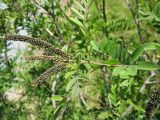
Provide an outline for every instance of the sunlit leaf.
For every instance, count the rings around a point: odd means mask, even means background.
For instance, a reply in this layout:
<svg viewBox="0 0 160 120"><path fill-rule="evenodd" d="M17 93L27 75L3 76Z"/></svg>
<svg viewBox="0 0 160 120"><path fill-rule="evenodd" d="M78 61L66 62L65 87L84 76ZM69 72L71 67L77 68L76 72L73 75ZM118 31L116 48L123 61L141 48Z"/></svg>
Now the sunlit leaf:
<svg viewBox="0 0 160 120"><path fill-rule="evenodd" d="M160 18L160 2L158 2L155 7L153 11L153 12L156 16Z"/></svg>
<svg viewBox="0 0 160 120"><path fill-rule="evenodd" d="M119 61L115 59L113 59L111 60L101 62L108 65L112 65L119 64Z"/></svg>
<svg viewBox="0 0 160 120"><path fill-rule="evenodd" d="M114 76L118 76L120 73L124 68L125 67L115 67L112 72L113 77Z"/></svg>
<svg viewBox="0 0 160 120"><path fill-rule="evenodd" d="M147 62L139 62L138 66L137 64L137 69L142 70L150 70L148 71L153 70L157 70L158 68L158 67L155 63Z"/></svg>
<svg viewBox="0 0 160 120"><path fill-rule="evenodd" d="M84 27L82 23L83 22L81 22L76 18L70 17L69 20L77 26L78 26L84 29Z"/></svg>
<svg viewBox="0 0 160 120"><path fill-rule="evenodd" d="M160 44L156 43L146 43L142 46L144 46L144 50L153 50L160 49Z"/></svg>
<svg viewBox="0 0 160 120"><path fill-rule="evenodd" d="M72 87L75 83L77 79L71 79L68 83L66 87L66 91L68 92Z"/></svg>
<svg viewBox="0 0 160 120"><path fill-rule="evenodd" d="M121 76L119 77L125 79L130 77L131 76L135 76L137 73L137 67L133 65L129 66L125 66L115 67L113 70L112 75L115 76Z"/></svg>
<svg viewBox="0 0 160 120"><path fill-rule="evenodd" d="M135 104L130 100L127 100L127 104L128 102L129 104L134 106L135 109L139 111L144 113L145 111L142 107Z"/></svg>
<svg viewBox="0 0 160 120"><path fill-rule="evenodd" d="M129 84L128 80L124 80L124 81L120 83L121 88L122 87L125 87L129 85Z"/></svg>
<svg viewBox="0 0 160 120"><path fill-rule="evenodd" d="M137 60L138 60L139 57L142 56L142 55L144 51L144 50L143 46L139 46L141 47L136 48L133 52L131 56L131 62L130 60L131 64L135 62Z"/></svg>
<svg viewBox="0 0 160 120"><path fill-rule="evenodd" d="M70 71L65 74L65 79L66 79L72 76L76 71Z"/></svg>
<svg viewBox="0 0 160 120"><path fill-rule="evenodd" d="M131 56L130 64L131 62L131 64L135 62L137 60L138 60L139 57L143 55L144 51L155 50L159 51L160 49L160 44L156 43L146 43L142 45L141 46L136 48L133 52Z"/></svg>
<svg viewBox="0 0 160 120"><path fill-rule="evenodd" d="M75 9L73 8L70 9L76 14L79 19L84 19L84 16L79 12Z"/></svg>
<svg viewBox="0 0 160 120"><path fill-rule="evenodd" d="M85 11L85 9L81 4L76 1L74 1L75 4L77 8L81 10L81 11Z"/></svg>
<svg viewBox="0 0 160 120"><path fill-rule="evenodd" d="M53 97L52 95L52 99L56 101L62 101L63 99L64 98L58 95L54 95Z"/></svg>
<svg viewBox="0 0 160 120"><path fill-rule="evenodd" d="M95 41L91 41L90 43L92 47L93 50L98 51L99 51L99 47L97 42Z"/></svg>

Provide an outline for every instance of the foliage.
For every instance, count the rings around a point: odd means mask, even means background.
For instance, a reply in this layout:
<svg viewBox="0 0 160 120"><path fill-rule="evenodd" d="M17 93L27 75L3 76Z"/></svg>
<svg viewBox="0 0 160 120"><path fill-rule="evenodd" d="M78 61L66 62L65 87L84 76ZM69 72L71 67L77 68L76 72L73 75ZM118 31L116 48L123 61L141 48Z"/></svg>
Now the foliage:
<svg viewBox="0 0 160 120"><path fill-rule="evenodd" d="M144 0L140 1L136 0L111 0L113 1L102 0L98 2L95 0L55 0L54 2L50 0L26 0L16 1L4 0L0 2L0 82L0 116L2 120L12 119L15 120L32 120L36 119L41 120L62 120L60 119L69 120L133 120L131 119L142 120L148 118L159 119L160 113L158 101L159 95L159 88L152 94L153 89L158 87L160 73L160 40L159 42L160 3L156 0ZM15 56L10 56L12 43L8 40L27 42L25 50L19 50ZM19 98L10 100L7 93L11 91L13 99L13 92L21 91ZM26 35L19 35L24 30ZM32 81L37 86L32 85Z"/></svg>

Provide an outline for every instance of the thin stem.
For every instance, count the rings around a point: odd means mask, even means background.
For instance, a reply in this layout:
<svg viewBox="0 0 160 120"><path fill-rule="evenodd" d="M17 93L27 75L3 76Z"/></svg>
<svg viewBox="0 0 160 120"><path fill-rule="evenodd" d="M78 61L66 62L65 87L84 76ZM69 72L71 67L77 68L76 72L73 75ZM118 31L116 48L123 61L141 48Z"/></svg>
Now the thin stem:
<svg viewBox="0 0 160 120"><path fill-rule="evenodd" d="M10 85L11 85L13 76L11 64L10 64L7 53L8 48L7 47L7 43L8 42L4 41L4 60L9 72L11 75L10 81Z"/></svg>
<svg viewBox="0 0 160 120"><path fill-rule="evenodd" d="M52 13L48 11L46 12L50 13L51 16L54 22L57 32L61 39L64 38L62 36L59 28L56 20L55 14L54 10L55 11L54 1L53 0L52 7L53 12Z"/></svg>
<svg viewBox="0 0 160 120"><path fill-rule="evenodd" d="M141 33L141 29L140 24L138 20L139 15L138 11L139 7L138 8L139 0L136 0L136 4L137 10L136 9L137 13L137 17L133 10L131 5L130 0L126 0L126 2L131 13L137 28L137 32L139 37L139 39L142 45L143 43L144 45L144 40ZM149 55L145 52L146 56L148 57L151 62L152 60Z"/></svg>
<svg viewBox="0 0 160 120"><path fill-rule="evenodd" d="M104 85L105 89L105 93L106 93L105 97L107 97L109 92L110 86L110 80L108 79L107 68L106 66L102 66L102 69L101 69L103 76Z"/></svg>
<svg viewBox="0 0 160 120"><path fill-rule="evenodd" d="M101 70L103 75L104 84L106 95L107 96L108 96L110 84L110 82L108 78L107 70L108 69L104 66L103 65ZM106 11L106 1L104 0L102 0L102 5L103 9L102 7L103 18L105 23L107 22ZM106 36L108 37L108 31L105 31Z"/></svg>
<svg viewBox="0 0 160 120"><path fill-rule="evenodd" d="M103 12L103 16L105 23L107 21L106 12L106 4L105 0L102 0Z"/></svg>
<svg viewBox="0 0 160 120"><path fill-rule="evenodd" d="M147 85L158 84L160 83L160 81L151 81L153 82L150 81L146 83Z"/></svg>
<svg viewBox="0 0 160 120"><path fill-rule="evenodd" d="M95 65L104 66L113 67L111 66L115 67L124 66L129 66L127 65L117 65L119 64L115 65L110 65L98 62L94 61L87 61L81 60L81 64L82 63L95 64Z"/></svg>
<svg viewBox="0 0 160 120"><path fill-rule="evenodd" d="M55 96L56 92L56 88L55 90L57 81L58 78L59 80L59 75L58 73L57 78L56 80L53 81L51 90L52 92L52 97ZM55 108L56 108L56 101L52 99L51 102L52 100L52 107Z"/></svg>
<svg viewBox="0 0 160 120"><path fill-rule="evenodd" d="M103 6L102 11L103 17L105 24L107 22L106 9L106 1L104 0L102 0L102 8ZM105 30L105 33L108 38L108 34L109 34L107 30Z"/></svg>
<svg viewBox="0 0 160 120"><path fill-rule="evenodd" d="M130 0L126 0L126 2L131 13L137 28L138 35L141 43L143 44L144 43L144 40L141 33L141 28L140 28L140 25L137 16L135 14L132 8L131 3L130 3ZM137 5L136 6L138 6L138 0L136 0L136 3ZM139 9L137 8L137 9ZM138 11L138 10L137 11Z"/></svg>
<svg viewBox="0 0 160 120"><path fill-rule="evenodd" d="M138 19L139 17L139 11L138 13L139 7L139 0L136 0L136 6L137 12L136 10L137 16ZM139 22L139 21L138 20L138 22Z"/></svg>

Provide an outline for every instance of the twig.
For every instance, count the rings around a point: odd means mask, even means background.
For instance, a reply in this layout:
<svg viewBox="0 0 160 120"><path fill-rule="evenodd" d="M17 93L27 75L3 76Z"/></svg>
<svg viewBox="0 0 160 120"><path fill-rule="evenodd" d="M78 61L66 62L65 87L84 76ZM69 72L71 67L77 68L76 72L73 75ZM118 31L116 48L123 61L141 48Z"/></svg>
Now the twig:
<svg viewBox="0 0 160 120"><path fill-rule="evenodd" d="M81 60L81 64L82 63L95 64L95 65L104 66L113 67L111 66L115 67L126 66L130 66L128 65L121 65L117 64L113 65L106 64L94 61L89 61L91 60L86 61L88 60Z"/></svg>
<svg viewBox="0 0 160 120"><path fill-rule="evenodd" d="M126 2L131 13L137 28L137 34L138 32L139 39L142 45L143 43L144 45L144 40L141 33L140 22L139 24L138 18L139 14L138 13L138 6L139 0L136 0L137 13L137 17L135 14L133 10L131 5L130 0L126 0ZM152 60L149 55L145 52L146 56L150 59L151 62Z"/></svg>
<svg viewBox="0 0 160 120"><path fill-rule="evenodd" d="M12 70L11 65L8 59L7 51L8 47L7 49L7 43L8 42L4 41L4 60L9 72L11 73L10 84L11 86L11 82L13 75L12 77L13 73L12 75Z"/></svg>
<svg viewBox="0 0 160 120"><path fill-rule="evenodd" d="M144 43L144 42L141 32L140 25L138 19L135 14L133 10L131 5L130 0L126 0L126 2L128 6L133 18L136 25L139 38L142 44ZM138 3L136 3L137 5L138 7ZM137 0L135 1L138 2ZM137 9L138 9L138 8L137 7Z"/></svg>
<svg viewBox="0 0 160 120"><path fill-rule="evenodd" d="M84 98L83 97L82 93L80 93L80 98L82 102L85 106L86 108L88 105Z"/></svg>
<svg viewBox="0 0 160 120"><path fill-rule="evenodd" d="M103 65L101 70L103 75L104 84L106 92L106 96L108 96L110 84L110 82L108 78L107 70L105 66L104 67ZM107 22L106 11L106 1L104 0L102 0L102 4L103 8L102 9L103 17L105 24ZM108 36L108 31L105 31L106 36Z"/></svg>
<svg viewBox="0 0 160 120"><path fill-rule="evenodd" d="M155 72L151 72L150 76L145 80L139 91L141 93L145 90L147 83L157 74ZM132 105L130 105L126 110L124 113L122 113L123 118L125 116L132 111L134 106Z"/></svg>
<svg viewBox="0 0 160 120"><path fill-rule="evenodd" d="M106 11L106 1L104 0L102 0L102 8L103 6L102 11L103 17L105 24L107 22ZM105 33L108 38L108 34L109 34L107 30L105 30Z"/></svg>
<svg viewBox="0 0 160 120"><path fill-rule="evenodd" d="M110 80L108 79L107 68L104 66L103 65L101 70L103 75L103 77L104 85L106 94L105 97L107 97L109 92L110 84Z"/></svg>
<svg viewBox="0 0 160 120"><path fill-rule="evenodd" d="M58 26L57 22L55 18L55 14L54 9L55 11L54 0L52 3L52 8L53 12L51 14L48 10L48 14L49 12L53 20L57 31L60 38L62 39L63 37L61 34L60 30Z"/></svg>
<svg viewBox="0 0 160 120"><path fill-rule="evenodd" d="M5 40L4 42L4 55L6 66L7 66L9 71L11 71L11 67L10 63L8 59L7 51L8 47L7 49L7 44Z"/></svg>
<svg viewBox="0 0 160 120"><path fill-rule="evenodd" d="M105 0L102 0L103 12L103 16L105 23L107 21L106 12L106 4Z"/></svg>
<svg viewBox="0 0 160 120"><path fill-rule="evenodd" d="M141 94L144 90L147 84L150 80L150 79L156 75L156 73L155 72L151 72L151 74L144 82L144 83L141 88L139 92L141 92Z"/></svg>
<svg viewBox="0 0 160 120"><path fill-rule="evenodd" d="M52 89L51 87L52 94L52 98L55 94L55 89L57 81L55 79L52 84ZM52 107L55 108L56 108L56 101L52 99L51 102L52 100Z"/></svg>
<svg viewBox="0 0 160 120"><path fill-rule="evenodd" d="M146 83L147 85L154 84L159 84L160 82L160 81L154 81L150 82L150 81Z"/></svg>

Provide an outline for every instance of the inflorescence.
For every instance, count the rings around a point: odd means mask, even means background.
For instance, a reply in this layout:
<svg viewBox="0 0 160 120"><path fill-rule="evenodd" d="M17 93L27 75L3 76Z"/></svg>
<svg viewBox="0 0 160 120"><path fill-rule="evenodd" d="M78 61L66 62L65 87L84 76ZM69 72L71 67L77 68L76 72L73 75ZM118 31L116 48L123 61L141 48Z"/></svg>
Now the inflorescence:
<svg viewBox="0 0 160 120"><path fill-rule="evenodd" d="M153 93L150 98L147 104L146 109L146 114L145 112L146 118L151 118L153 116L153 112L155 108L157 105L160 95L160 88L159 88L154 92Z"/></svg>
<svg viewBox="0 0 160 120"><path fill-rule="evenodd" d="M50 68L40 75L33 83L34 86L38 86L39 85L46 79L55 73L59 72L60 71L64 68L65 68L67 63L71 63L69 62L72 61L72 57L68 54L59 49L54 47L54 46L43 40L42 40L35 38L29 37L18 35L6 35L5 37L4 35L4 40L7 41L13 40L14 41L21 41L29 43L33 45L37 45L38 46L47 49L45 50L49 50L56 54L56 56L41 55L31 56L25 57L26 60L37 60L52 61L57 64L55 66Z"/></svg>

